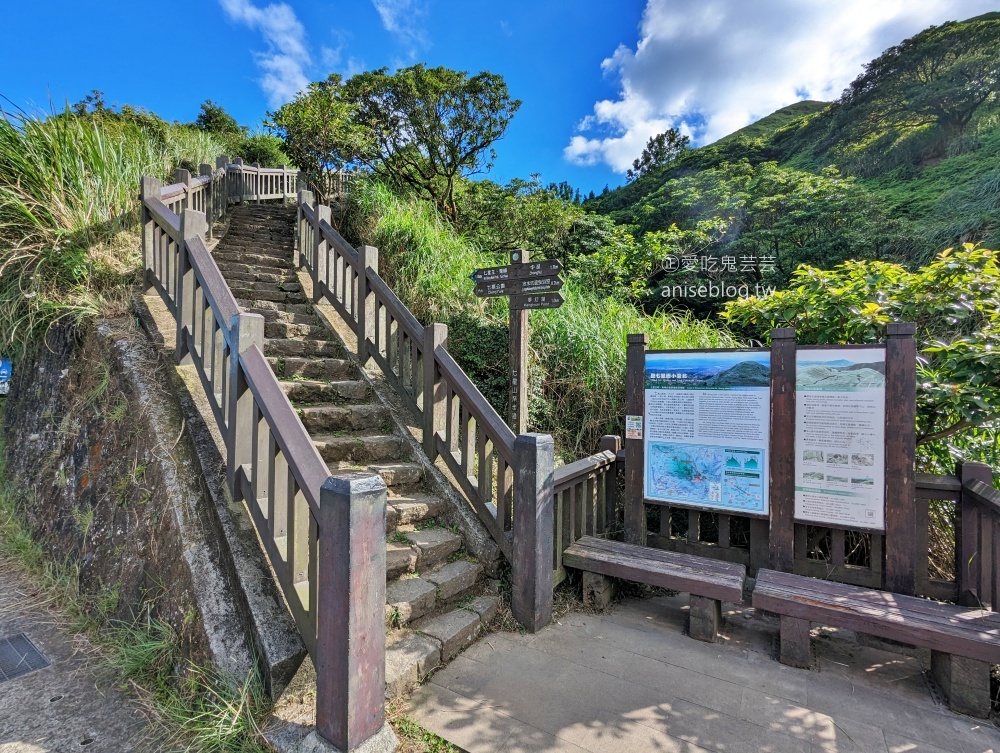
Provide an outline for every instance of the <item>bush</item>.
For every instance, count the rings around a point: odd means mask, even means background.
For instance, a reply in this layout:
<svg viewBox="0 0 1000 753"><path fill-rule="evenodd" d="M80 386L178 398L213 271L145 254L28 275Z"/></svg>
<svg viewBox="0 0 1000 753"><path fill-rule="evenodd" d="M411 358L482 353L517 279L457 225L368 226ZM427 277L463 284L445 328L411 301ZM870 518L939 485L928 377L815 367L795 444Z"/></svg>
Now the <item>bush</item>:
<svg viewBox="0 0 1000 753"><path fill-rule="evenodd" d="M214 158L220 147L208 135L178 125L151 132L126 118L91 114L77 115L68 110L48 117L0 112L0 346L22 343L60 319L91 316L106 308L134 278L139 266L138 243L133 232L138 218L138 187L143 174L165 177L176 164L196 165Z"/></svg>
<svg viewBox="0 0 1000 753"><path fill-rule="evenodd" d="M967 244L959 250L946 249L929 265L912 273L899 265L880 262L849 261L828 271L802 266L793 274L790 288L765 297L729 302L722 316L749 335L765 340L772 327L794 326L800 343L872 343L882 341L888 321L913 321L917 327L918 366L917 427L919 460L924 469L950 473L955 459L998 458L996 429L1000 426L1000 276L996 252Z"/></svg>

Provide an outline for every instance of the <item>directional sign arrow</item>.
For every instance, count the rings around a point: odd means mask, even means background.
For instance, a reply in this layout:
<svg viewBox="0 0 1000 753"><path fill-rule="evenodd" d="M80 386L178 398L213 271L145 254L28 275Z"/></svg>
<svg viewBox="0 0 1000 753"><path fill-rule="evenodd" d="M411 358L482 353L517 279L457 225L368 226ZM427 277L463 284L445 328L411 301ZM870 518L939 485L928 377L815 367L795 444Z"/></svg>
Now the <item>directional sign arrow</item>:
<svg viewBox="0 0 1000 753"><path fill-rule="evenodd" d="M556 259L550 259L537 262L531 262L523 264L516 264L480 269L473 272L470 277L475 283L508 280L547 277L558 275L563 269L561 262Z"/></svg>
<svg viewBox="0 0 1000 753"><path fill-rule="evenodd" d="M564 301L563 297L558 293L542 293L538 294L516 295L510 297L509 304L511 309L552 309L560 307Z"/></svg>
<svg viewBox="0 0 1000 753"><path fill-rule="evenodd" d="M478 297L486 297L510 295L518 295L532 293L541 293L558 291L563 285L563 281L557 277L542 277L544 278L510 279L493 282L482 282L476 285L474 292Z"/></svg>

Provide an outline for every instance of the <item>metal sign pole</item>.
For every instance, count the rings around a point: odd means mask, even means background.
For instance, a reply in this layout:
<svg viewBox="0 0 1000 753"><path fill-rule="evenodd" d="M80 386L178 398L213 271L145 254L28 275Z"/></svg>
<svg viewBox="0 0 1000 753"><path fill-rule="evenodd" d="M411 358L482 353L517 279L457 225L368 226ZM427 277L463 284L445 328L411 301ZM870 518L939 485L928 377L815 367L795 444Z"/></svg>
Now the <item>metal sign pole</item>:
<svg viewBox="0 0 1000 753"><path fill-rule="evenodd" d="M527 419L528 385L527 368L528 356L527 352L528 340L528 310L509 306L509 344L511 387L509 404L510 426L516 435L527 434ZM524 250L514 250L511 254L511 264L516 269L522 268L528 261L528 252Z"/></svg>

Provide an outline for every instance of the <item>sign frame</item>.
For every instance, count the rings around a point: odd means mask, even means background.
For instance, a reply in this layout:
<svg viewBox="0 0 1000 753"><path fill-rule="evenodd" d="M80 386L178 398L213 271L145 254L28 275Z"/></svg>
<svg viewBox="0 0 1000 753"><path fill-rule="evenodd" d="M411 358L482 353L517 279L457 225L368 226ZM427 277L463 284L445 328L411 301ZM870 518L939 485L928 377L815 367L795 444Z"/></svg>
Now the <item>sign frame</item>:
<svg viewBox="0 0 1000 753"><path fill-rule="evenodd" d="M764 520L769 520L773 505L770 499L770 486L769 469L773 439L770 429L771 419L770 405L771 401L771 390L770 367L767 391L765 403L767 407L766 427L767 435L760 465L760 478L762 489L762 511L740 509L711 504L699 504L681 500L669 500L648 496L647 484L650 470L649 466L648 449L650 441L649 401L646 397L646 365L648 357L659 355L676 355L680 356L715 355L744 353L764 355L770 360L771 348L723 348L656 350L645 350L643 357L643 410L642 463L643 467L642 482L642 503L664 507L685 509ZM736 445L743 440L737 440L729 444ZM705 443L692 442L691 445L702 445ZM717 446L725 450L724 443Z"/></svg>

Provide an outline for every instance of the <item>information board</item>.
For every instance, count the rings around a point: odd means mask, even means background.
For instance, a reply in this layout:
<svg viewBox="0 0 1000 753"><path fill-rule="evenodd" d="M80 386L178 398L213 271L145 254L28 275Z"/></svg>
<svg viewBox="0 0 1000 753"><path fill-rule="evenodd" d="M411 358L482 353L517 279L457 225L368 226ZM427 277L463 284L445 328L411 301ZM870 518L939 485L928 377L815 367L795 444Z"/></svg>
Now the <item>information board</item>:
<svg viewBox="0 0 1000 753"><path fill-rule="evenodd" d="M885 350L881 348L846 348L798 349L796 355L795 519L806 522L874 529L884 529L885 448Z"/></svg>
<svg viewBox="0 0 1000 753"><path fill-rule="evenodd" d="M8 395L10 388L10 381L12 374L12 362L8 359L0 358L0 395Z"/></svg>
<svg viewBox="0 0 1000 753"><path fill-rule="evenodd" d="M644 493L646 500L738 513L764 515L768 513L768 462L770 394L770 352L757 350L647 352L645 360Z"/></svg>

